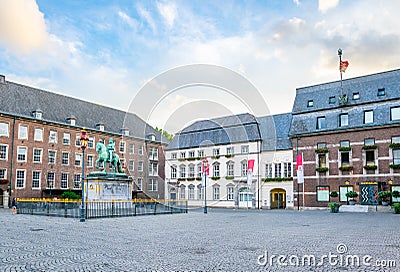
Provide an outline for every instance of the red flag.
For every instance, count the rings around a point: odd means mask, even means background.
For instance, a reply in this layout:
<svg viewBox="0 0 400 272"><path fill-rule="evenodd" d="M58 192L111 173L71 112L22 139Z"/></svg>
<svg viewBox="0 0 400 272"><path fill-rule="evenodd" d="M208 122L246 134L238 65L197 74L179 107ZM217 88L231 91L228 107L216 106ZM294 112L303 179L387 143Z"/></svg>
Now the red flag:
<svg viewBox="0 0 400 272"><path fill-rule="evenodd" d="M348 66L349 66L349 62L347 61L340 61L340 66L339 68L340 72L345 72Z"/></svg>
<svg viewBox="0 0 400 272"><path fill-rule="evenodd" d="M202 173L206 172L206 175L209 176L209 168L210 168L208 164L207 165L206 169L204 169L204 162L202 165Z"/></svg>
<svg viewBox="0 0 400 272"><path fill-rule="evenodd" d="M298 155L297 157L296 155L296 170L299 170L299 166L302 166L303 164L303 162L302 155Z"/></svg>
<svg viewBox="0 0 400 272"><path fill-rule="evenodd" d="M254 159L252 160L248 160L248 171L249 171L253 172L254 164L255 160Z"/></svg>

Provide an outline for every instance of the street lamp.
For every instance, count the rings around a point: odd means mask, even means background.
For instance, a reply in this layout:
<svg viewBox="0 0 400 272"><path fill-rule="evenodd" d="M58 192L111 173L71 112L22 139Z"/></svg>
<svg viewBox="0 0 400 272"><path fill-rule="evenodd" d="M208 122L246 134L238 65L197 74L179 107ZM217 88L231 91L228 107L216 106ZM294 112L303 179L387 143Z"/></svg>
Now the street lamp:
<svg viewBox="0 0 400 272"><path fill-rule="evenodd" d="M207 214L207 200L206 193L207 179L207 175L208 167L209 167L207 158L205 157L203 160L203 169L204 185L204 213Z"/></svg>
<svg viewBox="0 0 400 272"><path fill-rule="evenodd" d="M346 192L348 193L349 186L350 182L349 181L345 181L346 188ZM349 205L349 202L347 194L346 193L346 205Z"/></svg>
<svg viewBox="0 0 400 272"><path fill-rule="evenodd" d="M86 133L86 131L84 128L81 132L80 141L82 152L82 170L81 183L82 197L80 213L80 222L85 222L85 214L84 195L84 166L85 150L87 146L89 138Z"/></svg>

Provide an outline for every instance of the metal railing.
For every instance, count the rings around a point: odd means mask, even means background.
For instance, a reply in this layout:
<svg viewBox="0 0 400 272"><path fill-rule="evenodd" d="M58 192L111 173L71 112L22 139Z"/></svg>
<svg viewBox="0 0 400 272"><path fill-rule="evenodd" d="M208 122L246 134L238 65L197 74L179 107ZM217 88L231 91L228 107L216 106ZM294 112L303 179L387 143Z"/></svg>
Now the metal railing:
<svg viewBox="0 0 400 272"><path fill-rule="evenodd" d="M145 215L169 214L180 213L187 213L188 209L186 200L173 200L159 201L152 199L148 200L144 199L135 199L133 200L101 200L85 201L85 219L112 217L121 217ZM79 218L80 216L79 212L81 203L80 200L67 200L45 199L18 199L18 214L24 214L53 216Z"/></svg>

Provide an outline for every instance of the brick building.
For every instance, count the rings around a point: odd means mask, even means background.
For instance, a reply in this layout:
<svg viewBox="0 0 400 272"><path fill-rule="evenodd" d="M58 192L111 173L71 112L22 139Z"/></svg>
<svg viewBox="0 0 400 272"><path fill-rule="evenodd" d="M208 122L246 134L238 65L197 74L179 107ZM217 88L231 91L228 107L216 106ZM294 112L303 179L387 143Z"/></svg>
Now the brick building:
<svg viewBox="0 0 400 272"><path fill-rule="evenodd" d="M134 114L46 91L6 81L4 76L0 76L0 205L7 206L10 188L12 197L55 197L67 190L75 190L79 195L81 190L82 154L79 141L82 128L86 128L89 138L89 142L85 154L85 174L99 170L95 167L97 155L95 148L97 142L102 142L107 145L111 137L115 142L115 150L125 166L124 171L134 179L134 186L133 197L143 197L162 198L164 194L164 147L167 143L166 139L144 121Z"/></svg>
<svg viewBox="0 0 400 272"><path fill-rule="evenodd" d="M345 195L347 191L353 190L359 193L357 200L360 204L373 205L378 204L377 195L378 191L400 190L400 70L395 70L349 79L342 82L338 81L297 89L292 112L292 120L290 134L292 141L294 162L297 154L303 154L305 188L304 203L306 207L326 207L329 201L339 201L344 205L348 200ZM300 188L299 202L294 205L303 205L302 185L298 187L297 177L294 181L294 189ZM339 195L338 199L329 197L330 191L337 191Z"/></svg>

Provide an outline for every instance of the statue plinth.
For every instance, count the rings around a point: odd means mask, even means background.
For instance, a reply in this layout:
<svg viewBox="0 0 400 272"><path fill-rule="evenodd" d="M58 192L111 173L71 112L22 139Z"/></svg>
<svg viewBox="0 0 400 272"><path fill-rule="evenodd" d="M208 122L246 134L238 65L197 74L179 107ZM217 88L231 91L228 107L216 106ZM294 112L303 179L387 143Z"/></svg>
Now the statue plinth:
<svg viewBox="0 0 400 272"><path fill-rule="evenodd" d="M91 172L85 179L85 188L88 200L132 200L133 179L129 177L124 173L97 172Z"/></svg>

